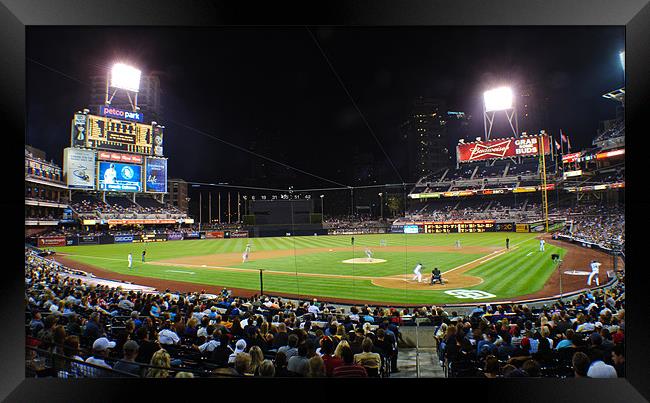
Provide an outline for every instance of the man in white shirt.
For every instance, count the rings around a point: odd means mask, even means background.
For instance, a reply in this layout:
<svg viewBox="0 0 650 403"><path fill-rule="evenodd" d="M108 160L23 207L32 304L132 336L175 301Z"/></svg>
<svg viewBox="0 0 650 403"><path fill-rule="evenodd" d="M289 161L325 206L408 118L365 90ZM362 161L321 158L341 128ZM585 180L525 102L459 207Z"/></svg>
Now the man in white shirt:
<svg viewBox="0 0 650 403"><path fill-rule="evenodd" d="M321 312L320 311L319 307L315 305L315 300L314 303L309 305L308 310L308 312L313 314L315 315L317 315Z"/></svg>
<svg viewBox="0 0 650 403"><path fill-rule="evenodd" d="M127 258L128 262L128 268L131 269L132 267L132 255L133 254L129 253Z"/></svg>
<svg viewBox="0 0 650 403"><path fill-rule="evenodd" d="M175 332L171 330L171 322L167 320L163 323L163 328L159 333L158 337L160 344L166 344L168 345L173 344L177 344L180 342L180 338Z"/></svg>
<svg viewBox="0 0 650 403"><path fill-rule="evenodd" d="M591 271L591 272L588 278L587 285L590 286L593 278L595 277L596 285L599 286L599 280L598 276L599 272L599 268L601 264L595 260L591 260L593 261L590 263Z"/></svg>
<svg viewBox="0 0 650 403"><path fill-rule="evenodd" d="M117 175L114 164L110 164L110 166L104 173L104 179L103 177L104 184L115 184L115 180Z"/></svg>
<svg viewBox="0 0 650 403"><path fill-rule="evenodd" d="M541 239L540 242L540 246L539 248L540 252L544 252L545 248L545 243L544 239Z"/></svg>
<svg viewBox="0 0 650 403"><path fill-rule="evenodd" d="M618 378L616 370L613 366L604 363L602 360L598 359L591 364L587 373L590 378Z"/></svg>
<svg viewBox="0 0 650 403"><path fill-rule="evenodd" d="M109 341L106 337L101 337L94 341L92 349L92 355L84 361L87 363L102 367L111 369L111 366L103 360L107 355L107 349L116 347L116 343ZM80 369L83 374L88 377L100 377L105 375L102 370L90 366L86 366Z"/></svg>

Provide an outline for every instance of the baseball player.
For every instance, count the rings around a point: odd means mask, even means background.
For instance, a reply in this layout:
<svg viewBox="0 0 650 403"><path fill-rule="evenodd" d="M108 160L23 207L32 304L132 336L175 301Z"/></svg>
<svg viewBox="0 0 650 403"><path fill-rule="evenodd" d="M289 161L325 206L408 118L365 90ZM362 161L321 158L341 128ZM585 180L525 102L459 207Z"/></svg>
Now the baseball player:
<svg viewBox="0 0 650 403"><path fill-rule="evenodd" d="M422 276L421 271L422 267L423 267L421 263L418 263L415 267L413 273L415 274L412 280L417 280L417 281L419 284L422 280Z"/></svg>
<svg viewBox="0 0 650 403"><path fill-rule="evenodd" d="M142 253L142 260L143 264L145 262L146 250L143 250Z"/></svg>
<svg viewBox="0 0 650 403"><path fill-rule="evenodd" d="M460 240L456 240L455 244L456 248L461 248L461 244Z"/></svg>
<svg viewBox="0 0 650 403"><path fill-rule="evenodd" d="M251 244L247 244L246 248L243 254L243 263L246 263L248 260L249 255L251 246L249 245Z"/></svg>
<svg viewBox="0 0 650 403"><path fill-rule="evenodd" d="M510 241L509 238L506 238L505 242L506 244L506 249L509 249L509 245Z"/></svg>
<svg viewBox="0 0 650 403"><path fill-rule="evenodd" d="M127 258L128 262L128 268L131 269L132 267L132 259L133 261L132 255L133 254L129 253Z"/></svg>
<svg viewBox="0 0 650 403"><path fill-rule="evenodd" d="M544 252L545 241L542 239L541 238L540 243L539 250L540 252Z"/></svg>
<svg viewBox="0 0 650 403"><path fill-rule="evenodd" d="M599 272L599 268L601 264L595 260L591 260L593 261L590 263L591 269L591 273L590 273L588 278L587 285L590 286L593 278L595 277L596 285L599 286L599 280L598 276Z"/></svg>
<svg viewBox="0 0 650 403"><path fill-rule="evenodd" d="M368 261L372 261L372 251L368 248L366 248L365 251L365 253L368 259Z"/></svg>

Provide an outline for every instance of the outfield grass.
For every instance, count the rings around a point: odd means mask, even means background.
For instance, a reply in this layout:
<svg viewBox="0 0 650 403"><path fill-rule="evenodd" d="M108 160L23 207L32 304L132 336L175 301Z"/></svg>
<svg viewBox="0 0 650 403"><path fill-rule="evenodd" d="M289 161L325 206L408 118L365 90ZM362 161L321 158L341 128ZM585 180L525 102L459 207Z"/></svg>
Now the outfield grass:
<svg viewBox="0 0 650 403"><path fill-rule="evenodd" d="M466 273L483 278L484 282L476 286L462 288L480 290L496 295L496 299L510 298L540 290L554 269L550 257L553 252L564 256L565 250L547 244L545 253L539 252L535 234L514 233L420 234L356 235L354 251L329 251L330 248L350 247L350 236L285 237L273 238L198 240L140 244L120 244L66 247L53 248L58 252L68 254L69 258L110 271L139 276L256 290L259 286L259 268L290 273L295 275L266 274L264 278L264 290L269 293L278 292L325 298L331 297L391 303L410 303L421 304L471 302L475 300L459 299L442 291L394 289L373 285L369 279L300 276L299 273L314 273L378 277L412 273L413 267L420 261L425 265L424 275L437 265L443 272L473 261L488 254L444 252L409 252L410 246L454 246L457 239L463 246L504 247L506 237L510 238L511 251L488 261ZM252 244L251 262L228 265L246 271L223 271L207 267L155 265L156 261L186 257L233 253L241 254L248 243ZM290 252L295 249L327 248L324 252L300 254L264 259L255 259L256 252L263 251L286 250ZM341 263L344 259L365 257L364 248L371 247L375 258L386 259L384 263L368 265ZM127 269L127 253L133 253L135 270ZM140 263L141 251L146 248L148 265ZM391 248L390 252L383 251L379 244L383 238Z"/></svg>

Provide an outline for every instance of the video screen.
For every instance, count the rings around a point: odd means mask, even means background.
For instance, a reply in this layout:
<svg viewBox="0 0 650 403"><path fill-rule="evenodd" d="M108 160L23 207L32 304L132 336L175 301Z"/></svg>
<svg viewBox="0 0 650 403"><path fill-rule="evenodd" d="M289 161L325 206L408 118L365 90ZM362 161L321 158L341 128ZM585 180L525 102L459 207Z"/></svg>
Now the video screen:
<svg viewBox="0 0 650 403"><path fill-rule="evenodd" d="M116 163L114 162L105 162L103 161L99 163L98 182L98 189L106 191L124 191L141 192L142 190L141 171L141 166L137 165Z"/></svg>

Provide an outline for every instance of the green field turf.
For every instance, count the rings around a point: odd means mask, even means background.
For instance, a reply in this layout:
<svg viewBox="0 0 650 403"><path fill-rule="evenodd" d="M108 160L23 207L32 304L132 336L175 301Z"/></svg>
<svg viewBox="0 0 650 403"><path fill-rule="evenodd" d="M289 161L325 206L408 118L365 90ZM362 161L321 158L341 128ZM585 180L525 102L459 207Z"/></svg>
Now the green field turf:
<svg viewBox="0 0 650 403"><path fill-rule="evenodd" d="M421 261L424 266L422 273L426 277L436 265L444 272L489 254L409 251L411 246L454 246L457 239L462 246L505 247L505 237L510 237L511 251L488 261L470 270L466 274L484 278L484 282L475 286L458 288L480 290L497 296L479 301L507 299L535 292L542 288L554 269L550 257L553 252L564 256L565 250L548 244L544 253L538 252L539 244L534 234L516 233L473 233L468 234L418 234L356 235L354 250L329 252L329 248L350 247L350 236L326 236L176 241L157 243L134 243L52 248L72 259L113 272L139 276L255 290L259 288L259 268L292 274L268 273L264 275L264 291L270 293L277 292L324 298L330 297L397 304L428 304L476 302L472 299L462 299L439 290L412 290L375 286L370 279L357 277L378 277L405 274L410 275L415 265ZM194 265L184 267L156 264L156 261L186 257L234 253L241 255L248 243L252 243L250 262L227 265L228 267L248 270L222 270ZM327 251L255 260L256 251L287 250L291 252L308 248L327 248ZM384 263L366 265L341 263L345 259L365 257L364 248L370 246L374 258L385 259ZM315 273L354 276L350 278L310 277L300 273ZM135 269L128 269L126 256L132 252ZM379 240L385 240L387 245L399 250L383 251ZM147 249L147 264L140 263L141 251Z"/></svg>

